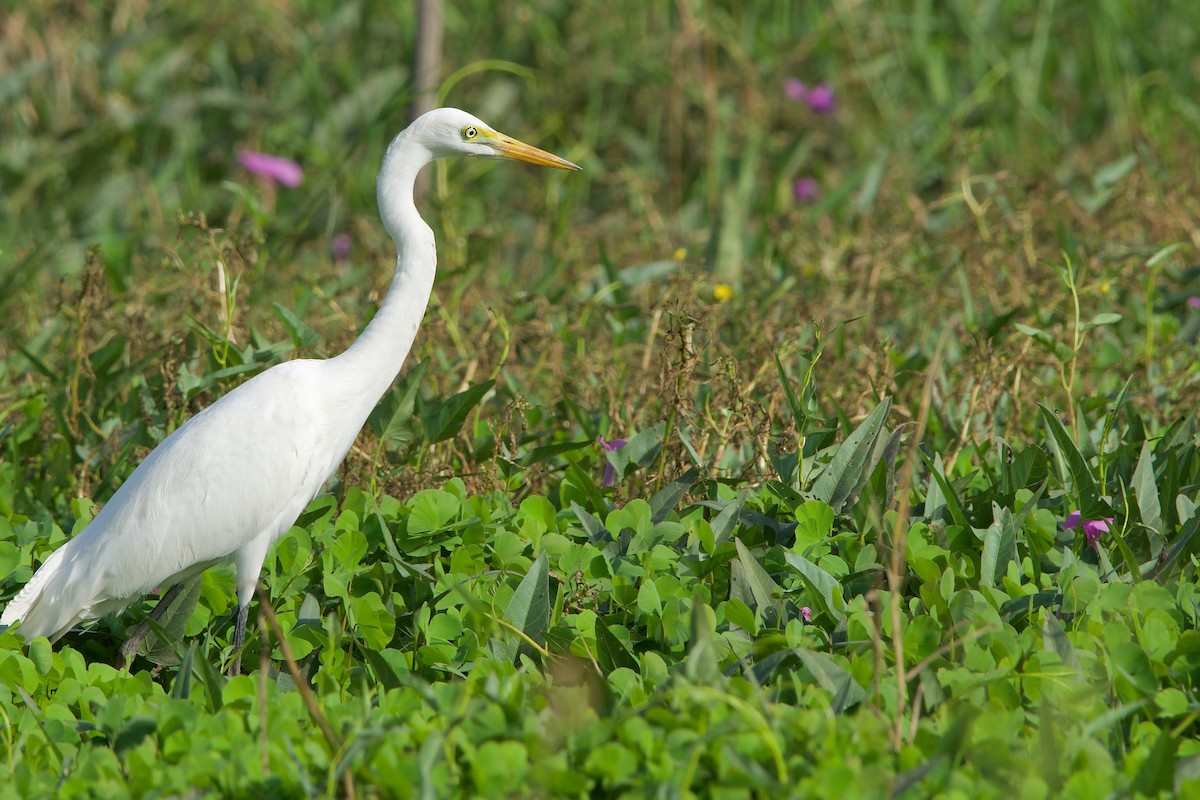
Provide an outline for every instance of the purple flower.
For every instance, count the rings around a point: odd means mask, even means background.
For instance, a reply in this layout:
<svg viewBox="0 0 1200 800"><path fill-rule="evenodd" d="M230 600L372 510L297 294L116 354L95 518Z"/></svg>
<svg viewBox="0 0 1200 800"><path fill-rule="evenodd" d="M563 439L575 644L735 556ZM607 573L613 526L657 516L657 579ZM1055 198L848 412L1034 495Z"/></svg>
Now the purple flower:
<svg viewBox="0 0 1200 800"><path fill-rule="evenodd" d="M805 623L811 623L812 619L812 611L810 607L805 606L800 608L800 612L803 619Z"/></svg>
<svg viewBox="0 0 1200 800"><path fill-rule="evenodd" d="M303 179L303 173L299 164L292 160L253 151L241 151L238 155L238 160L245 169L252 173L291 188L299 186Z"/></svg>
<svg viewBox="0 0 1200 800"><path fill-rule="evenodd" d="M1200 309L1200 296L1189 296L1186 302L1188 307L1193 310Z"/></svg>
<svg viewBox="0 0 1200 800"><path fill-rule="evenodd" d="M784 92L787 97L797 102L804 102L807 96L807 86L802 82L795 78L787 78L784 82Z"/></svg>
<svg viewBox="0 0 1200 800"><path fill-rule="evenodd" d="M608 452L618 451L627 444L627 440L623 439L615 439L610 442L605 440L604 436L599 436L598 441L603 449ZM615 470L612 464L606 461L603 482L603 487L608 487L614 485L616 481L616 477Z"/></svg>
<svg viewBox="0 0 1200 800"><path fill-rule="evenodd" d="M793 187L793 194L796 201L805 204L811 204L815 203L819 195L819 184L816 179L809 177L805 177L795 181Z"/></svg>
<svg viewBox="0 0 1200 800"><path fill-rule="evenodd" d="M838 105L832 87L826 83L822 83L809 87L798 79L789 78L784 81L784 93L792 100L803 103L814 113L828 115L836 113Z"/></svg>
<svg viewBox="0 0 1200 800"><path fill-rule="evenodd" d="M1113 518L1108 518L1093 520L1081 520L1081 512L1077 510L1070 513L1062 524L1062 529L1067 530L1082 526L1087 546L1097 548L1101 534L1109 532L1109 527L1113 522Z"/></svg>
<svg viewBox="0 0 1200 800"><path fill-rule="evenodd" d="M335 235L330 243L330 251L331 255L335 261L342 261L349 257L352 247L352 240L350 236L345 233Z"/></svg>

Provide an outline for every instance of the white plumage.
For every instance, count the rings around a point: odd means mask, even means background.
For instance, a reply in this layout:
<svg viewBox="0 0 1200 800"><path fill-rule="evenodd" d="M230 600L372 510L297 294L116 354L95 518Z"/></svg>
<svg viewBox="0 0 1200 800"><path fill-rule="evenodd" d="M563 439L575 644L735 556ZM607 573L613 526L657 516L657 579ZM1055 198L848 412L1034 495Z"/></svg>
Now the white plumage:
<svg viewBox="0 0 1200 800"><path fill-rule="evenodd" d="M413 205L413 187L418 171L432 160L458 155L512 158L546 166L578 170L574 164L493 131L479 119L456 109L437 109L422 116L395 138L387 150L376 186L382 221L398 248L396 272L383 304L361 335L344 353L326 360L300 359L277 365L247 381L179 427L146 457L82 533L53 553L4 610L0 624L20 623L25 637L46 636L55 640L80 621L121 609L158 586L164 590L216 564L233 562L237 570L238 615L232 672L238 672L248 606L270 544L290 527L342 461L375 404L393 381L410 350L432 290L436 261L434 236Z"/></svg>

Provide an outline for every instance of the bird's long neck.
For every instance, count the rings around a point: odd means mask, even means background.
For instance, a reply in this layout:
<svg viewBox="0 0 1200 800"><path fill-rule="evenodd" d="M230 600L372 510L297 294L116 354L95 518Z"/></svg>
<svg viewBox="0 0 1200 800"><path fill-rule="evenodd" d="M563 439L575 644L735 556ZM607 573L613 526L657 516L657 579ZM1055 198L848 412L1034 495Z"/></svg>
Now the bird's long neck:
<svg viewBox="0 0 1200 800"><path fill-rule="evenodd" d="M413 189L417 172L433 158L424 147L407 140L403 132L389 147L378 179L377 194L381 217L397 248L396 270L384 300L374 317L352 345L334 360L346 402L357 410L364 419L396 377L412 346L432 291L436 266L436 251L432 232L419 215L413 200Z"/></svg>

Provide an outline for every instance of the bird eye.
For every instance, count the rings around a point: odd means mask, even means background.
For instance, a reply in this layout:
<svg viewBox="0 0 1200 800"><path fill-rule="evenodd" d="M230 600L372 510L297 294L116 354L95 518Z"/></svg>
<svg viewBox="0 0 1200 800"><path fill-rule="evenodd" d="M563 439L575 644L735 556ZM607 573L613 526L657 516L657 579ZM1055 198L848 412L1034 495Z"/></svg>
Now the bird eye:
<svg viewBox="0 0 1200 800"><path fill-rule="evenodd" d="M468 126L463 129L463 135L467 140L474 139L478 135L478 131L476 127L472 126Z"/></svg>

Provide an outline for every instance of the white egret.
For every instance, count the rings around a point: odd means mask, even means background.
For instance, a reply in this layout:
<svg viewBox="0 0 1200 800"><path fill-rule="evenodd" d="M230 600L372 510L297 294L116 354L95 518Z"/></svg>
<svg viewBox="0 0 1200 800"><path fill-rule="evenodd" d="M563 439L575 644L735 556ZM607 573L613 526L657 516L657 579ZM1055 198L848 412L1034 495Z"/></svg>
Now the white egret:
<svg viewBox="0 0 1200 800"><path fill-rule="evenodd" d="M577 165L502 134L462 110L443 108L423 114L390 143L376 183L380 216L398 251L394 279L376 315L346 352L325 360L299 359L274 366L247 381L180 426L147 456L83 531L51 555L4 610L0 625L18 623L27 640L42 635L55 641L78 622L119 610L158 587L170 589L151 614L156 619L176 597L183 582L213 565L232 562L237 571L237 614L230 674L238 673L249 607L270 543L286 532L341 463L374 406L397 375L413 343L432 290L436 260L434 236L415 208L412 187L419 171L431 161L458 155L515 159L542 166L579 170ZM148 629L144 625L120 650L127 661Z"/></svg>

